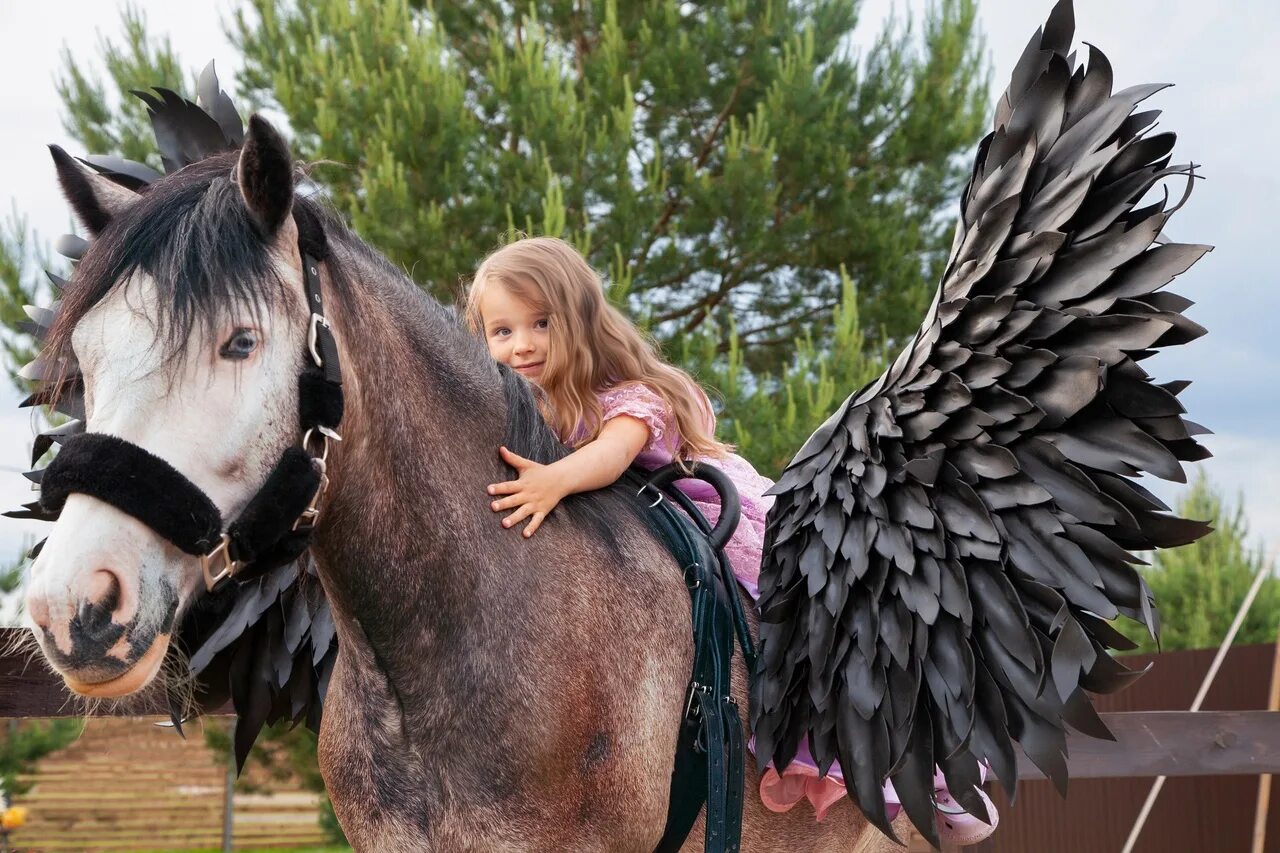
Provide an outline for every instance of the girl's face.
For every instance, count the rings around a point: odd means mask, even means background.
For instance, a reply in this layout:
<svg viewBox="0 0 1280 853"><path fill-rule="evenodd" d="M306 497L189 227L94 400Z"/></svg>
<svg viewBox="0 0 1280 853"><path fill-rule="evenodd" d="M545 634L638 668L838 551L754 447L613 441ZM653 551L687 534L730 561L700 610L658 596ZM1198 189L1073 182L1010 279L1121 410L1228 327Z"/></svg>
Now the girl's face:
<svg viewBox="0 0 1280 853"><path fill-rule="evenodd" d="M529 380L537 382L544 368L550 342L548 317L546 312L519 299L505 287L495 283L484 288L479 303L485 338L490 353L494 359L513 368Z"/></svg>

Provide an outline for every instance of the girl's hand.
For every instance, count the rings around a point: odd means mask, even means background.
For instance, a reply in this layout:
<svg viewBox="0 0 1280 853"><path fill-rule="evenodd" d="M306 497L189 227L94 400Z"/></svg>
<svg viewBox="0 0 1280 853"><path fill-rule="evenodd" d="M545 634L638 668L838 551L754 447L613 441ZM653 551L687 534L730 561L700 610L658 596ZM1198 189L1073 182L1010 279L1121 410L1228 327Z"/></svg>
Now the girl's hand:
<svg viewBox="0 0 1280 853"><path fill-rule="evenodd" d="M491 510L498 512L515 507L515 511L502 520L502 525L508 528L527 518L532 518L523 531L523 536L527 538L533 535L546 517L568 493L562 478L551 466L540 464L522 457L504 447L500 447L499 453L504 462L513 467L518 475L517 479L489 485L487 489L488 494L506 496L491 502Z"/></svg>

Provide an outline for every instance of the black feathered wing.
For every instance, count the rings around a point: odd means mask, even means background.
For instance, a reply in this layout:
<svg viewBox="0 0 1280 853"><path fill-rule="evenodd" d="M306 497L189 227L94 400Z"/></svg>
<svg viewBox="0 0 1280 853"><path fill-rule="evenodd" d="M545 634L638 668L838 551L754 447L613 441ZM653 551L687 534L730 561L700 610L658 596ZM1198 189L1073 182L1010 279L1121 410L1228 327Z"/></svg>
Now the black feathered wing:
<svg viewBox="0 0 1280 853"><path fill-rule="evenodd" d="M273 569L261 578L223 588L196 601L176 630L175 645L188 654L190 674L200 686L194 698L200 710L215 710L230 701L238 716L235 739L237 766L242 765L262 727L287 719L318 731L324 697L338 649L331 611L307 555L297 562ZM214 154L241 146L244 127L230 98L222 91L211 62L199 77L197 104L166 90L138 94L147 103L165 170L170 173ZM19 375L37 384L37 389L21 406L44 405L56 399L56 411L69 420L36 436L31 465L35 466L54 445L84 431L85 412L82 380L75 365L51 364L39 359L22 368ZM89 156L82 161L117 184L139 192L163 176L146 165L112 156ZM26 307L28 318L18 328L42 342L55 319L60 300L49 307ZM58 252L76 263L90 244L82 238L67 234L57 243ZM55 521L58 513L48 513L35 501L5 516ZM181 727L185 696L175 694L169 697L175 724ZM60 297L68 281L50 272L55 297ZM28 471L26 477L39 485L43 469ZM31 551L30 557L38 555L42 542Z"/></svg>
<svg viewBox="0 0 1280 853"><path fill-rule="evenodd" d="M914 824L936 844L931 796L934 765L943 769L952 795L981 818L978 761L987 762L1011 793L1017 783L1013 740L1061 789L1066 785L1065 726L1108 738L1084 691L1113 691L1133 677L1107 650L1133 647L1106 622L1121 614L1158 628L1153 601L1130 552L1186 544L1207 532L1207 525L1178 518L1133 479L1144 472L1184 482L1182 463L1209 455L1193 438L1206 430L1186 420L1176 396L1186 383L1156 384L1139 363L1161 347L1185 343L1204 331L1180 314L1191 302L1161 289L1209 248L1157 241L1169 215L1168 198L1138 209L1143 194L1168 175L1191 177L1193 167L1168 165L1174 135L1146 133L1158 114L1133 109L1161 86L1138 86L1111 94L1111 70L1101 52L1091 50L1089 67L1073 69L1071 6L1063 1L1029 44L997 109L995 129L980 144L972 177L963 195L955 243L933 306L913 341L879 379L847 400L794 457L775 488L761 579L761 647L751 715L760 759L785 767L806 735L822 770L839 758L850 794L874 823L891 835L881 787L889 777Z"/></svg>

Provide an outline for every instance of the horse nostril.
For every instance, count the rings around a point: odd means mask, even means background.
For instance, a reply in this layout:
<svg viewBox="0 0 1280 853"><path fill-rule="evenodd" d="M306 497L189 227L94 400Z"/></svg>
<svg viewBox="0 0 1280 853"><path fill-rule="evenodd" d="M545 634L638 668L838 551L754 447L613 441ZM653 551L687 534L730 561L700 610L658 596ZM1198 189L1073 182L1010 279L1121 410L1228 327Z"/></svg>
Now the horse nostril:
<svg viewBox="0 0 1280 853"><path fill-rule="evenodd" d="M122 596L122 589L120 579L114 571L105 568L95 571L88 581L87 596L87 602L95 608L108 614L113 614L119 609Z"/></svg>
<svg viewBox="0 0 1280 853"><path fill-rule="evenodd" d="M46 631L50 630L51 620L50 611L47 598L39 594L30 594L26 602L27 612L29 617L37 628Z"/></svg>

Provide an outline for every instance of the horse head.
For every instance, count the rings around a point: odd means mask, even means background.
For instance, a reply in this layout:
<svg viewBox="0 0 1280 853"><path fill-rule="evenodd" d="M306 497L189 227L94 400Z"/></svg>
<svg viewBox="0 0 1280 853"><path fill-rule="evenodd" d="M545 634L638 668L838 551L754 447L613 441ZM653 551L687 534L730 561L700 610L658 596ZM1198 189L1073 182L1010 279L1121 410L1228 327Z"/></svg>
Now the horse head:
<svg viewBox="0 0 1280 853"><path fill-rule="evenodd" d="M77 365L83 381L87 436L110 437L133 455L100 452L74 476L57 522L32 567L26 602L28 617L42 651L73 692L92 697L121 697L147 687L162 669L175 625L206 586L200 559L159 531L152 518L167 511L177 525L192 524L183 496L169 487L174 481L207 498L213 518L236 519L271 475L286 449L299 443L299 383L310 324L294 206L294 172L286 143L268 122L254 115L241 149L208 157L135 192L83 168L56 147L53 152L60 184L79 219L96 238L83 256L46 343L44 359L72 376ZM103 490L129 487L127 500L103 500ZM130 467L131 458L157 458L146 471Z"/></svg>

